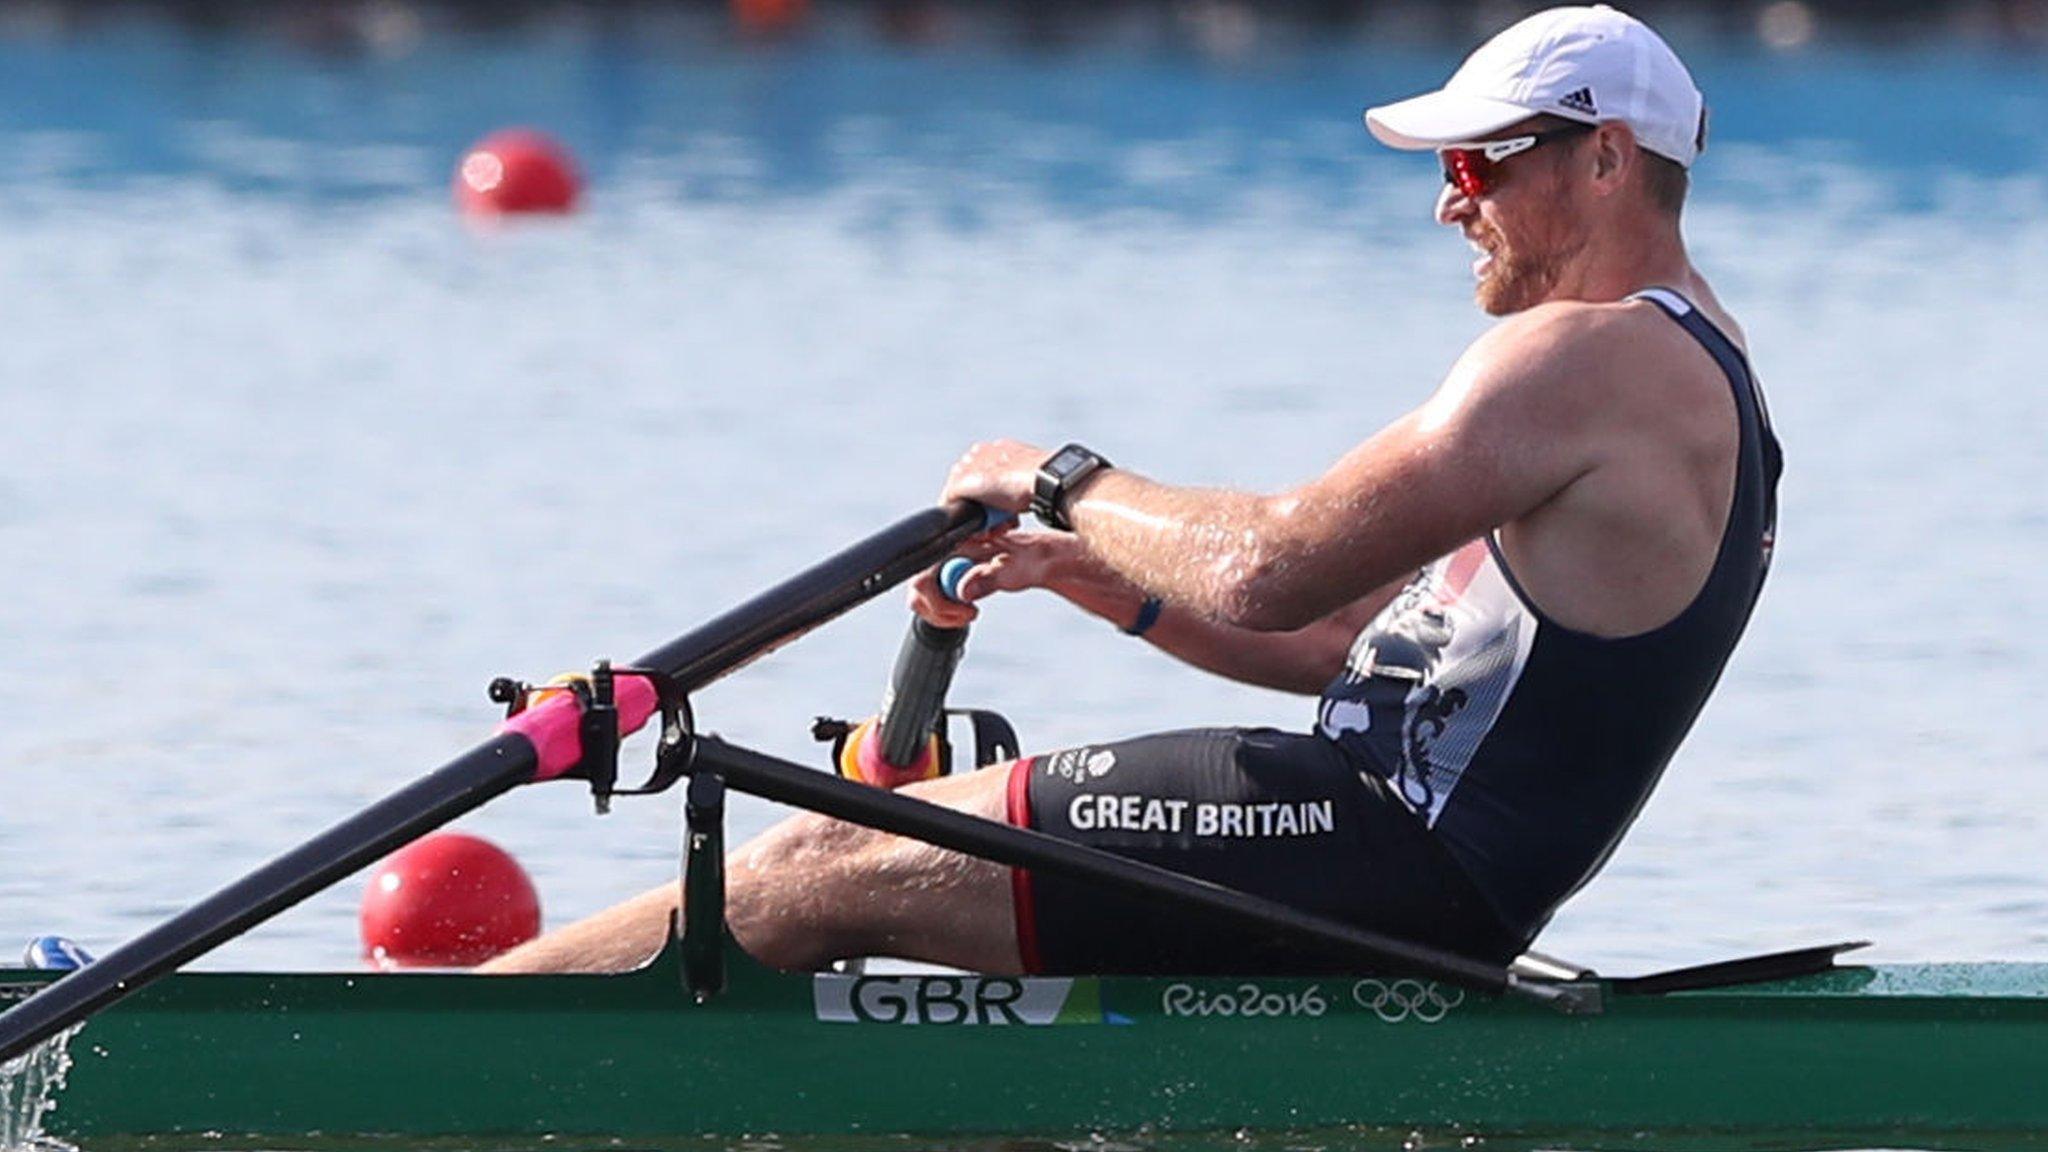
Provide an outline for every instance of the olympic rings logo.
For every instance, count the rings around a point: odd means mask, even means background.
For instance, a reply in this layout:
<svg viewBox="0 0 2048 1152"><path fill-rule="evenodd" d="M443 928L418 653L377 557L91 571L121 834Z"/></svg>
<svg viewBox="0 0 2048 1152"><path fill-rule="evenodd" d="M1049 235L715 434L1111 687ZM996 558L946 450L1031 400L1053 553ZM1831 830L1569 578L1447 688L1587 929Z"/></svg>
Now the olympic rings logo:
<svg viewBox="0 0 2048 1152"><path fill-rule="evenodd" d="M1391 981L1363 978L1352 985L1351 994L1356 1005L1371 1011L1386 1023L1393 1024L1411 1020L1427 1024L1437 1023L1465 1001L1465 991L1456 987L1443 987L1436 982L1403 978Z"/></svg>

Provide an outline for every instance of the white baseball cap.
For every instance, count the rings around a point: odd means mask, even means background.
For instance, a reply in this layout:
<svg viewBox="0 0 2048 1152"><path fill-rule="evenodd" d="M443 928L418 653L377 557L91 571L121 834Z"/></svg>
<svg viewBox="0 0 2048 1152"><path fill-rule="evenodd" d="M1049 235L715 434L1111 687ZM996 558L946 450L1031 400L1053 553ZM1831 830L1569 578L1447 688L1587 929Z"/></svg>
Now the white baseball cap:
<svg viewBox="0 0 2048 1152"><path fill-rule="evenodd" d="M1509 27L1475 50L1440 90L1366 110L1366 125L1381 142L1399 149L1422 150L1471 141L1533 115L1547 114L1588 124L1616 120L1629 124L1640 146L1689 168L1705 145L1706 113L1703 98L1681 60L1651 28L1634 18L1604 4L1587 7L1558 7L1536 13Z"/></svg>

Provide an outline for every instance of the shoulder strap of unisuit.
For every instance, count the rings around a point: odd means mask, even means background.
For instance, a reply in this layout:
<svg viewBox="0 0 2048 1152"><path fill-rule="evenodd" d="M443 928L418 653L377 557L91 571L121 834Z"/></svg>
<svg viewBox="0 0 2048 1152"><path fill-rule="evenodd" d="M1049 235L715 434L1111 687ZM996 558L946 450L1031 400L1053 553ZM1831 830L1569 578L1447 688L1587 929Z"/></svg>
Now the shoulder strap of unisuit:
<svg viewBox="0 0 2048 1152"><path fill-rule="evenodd" d="M1716 361L1737 391L1738 406L1755 412L1768 477L1774 484L1783 470L1782 452L1773 429L1767 404L1743 351L1685 296L1669 288L1651 287L1634 292L1629 298L1648 300L1661 308L1698 341Z"/></svg>

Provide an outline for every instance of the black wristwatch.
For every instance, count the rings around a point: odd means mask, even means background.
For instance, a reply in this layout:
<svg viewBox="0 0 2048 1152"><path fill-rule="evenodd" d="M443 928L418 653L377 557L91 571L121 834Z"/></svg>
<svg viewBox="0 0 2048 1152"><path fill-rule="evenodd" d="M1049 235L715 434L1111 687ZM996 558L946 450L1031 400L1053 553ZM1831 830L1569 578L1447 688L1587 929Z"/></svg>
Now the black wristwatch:
<svg viewBox="0 0 2048 1152"><path fill-rule="evenodd" d="M1038 468L1030 510L1045 526L1062 531L1072 531L1072 526L1064 513L1064 503L1068 495L1090 476L1099 471L1114 467L1107 459L1077 443L1068 443L1057 451Z"/></svg>

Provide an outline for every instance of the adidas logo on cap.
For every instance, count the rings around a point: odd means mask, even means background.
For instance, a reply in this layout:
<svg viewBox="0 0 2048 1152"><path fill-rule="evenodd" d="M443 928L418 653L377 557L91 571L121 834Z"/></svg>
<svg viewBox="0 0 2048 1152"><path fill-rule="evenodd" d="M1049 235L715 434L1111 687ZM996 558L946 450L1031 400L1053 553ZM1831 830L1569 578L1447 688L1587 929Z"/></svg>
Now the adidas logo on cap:
<svg viewBox="0 0 2048 1152"><path fill-rule="evenodd" d="M1558 103L1565 108L1590 116L1599 115L1590 87L1582 87L1558 98Z"/></svg>

